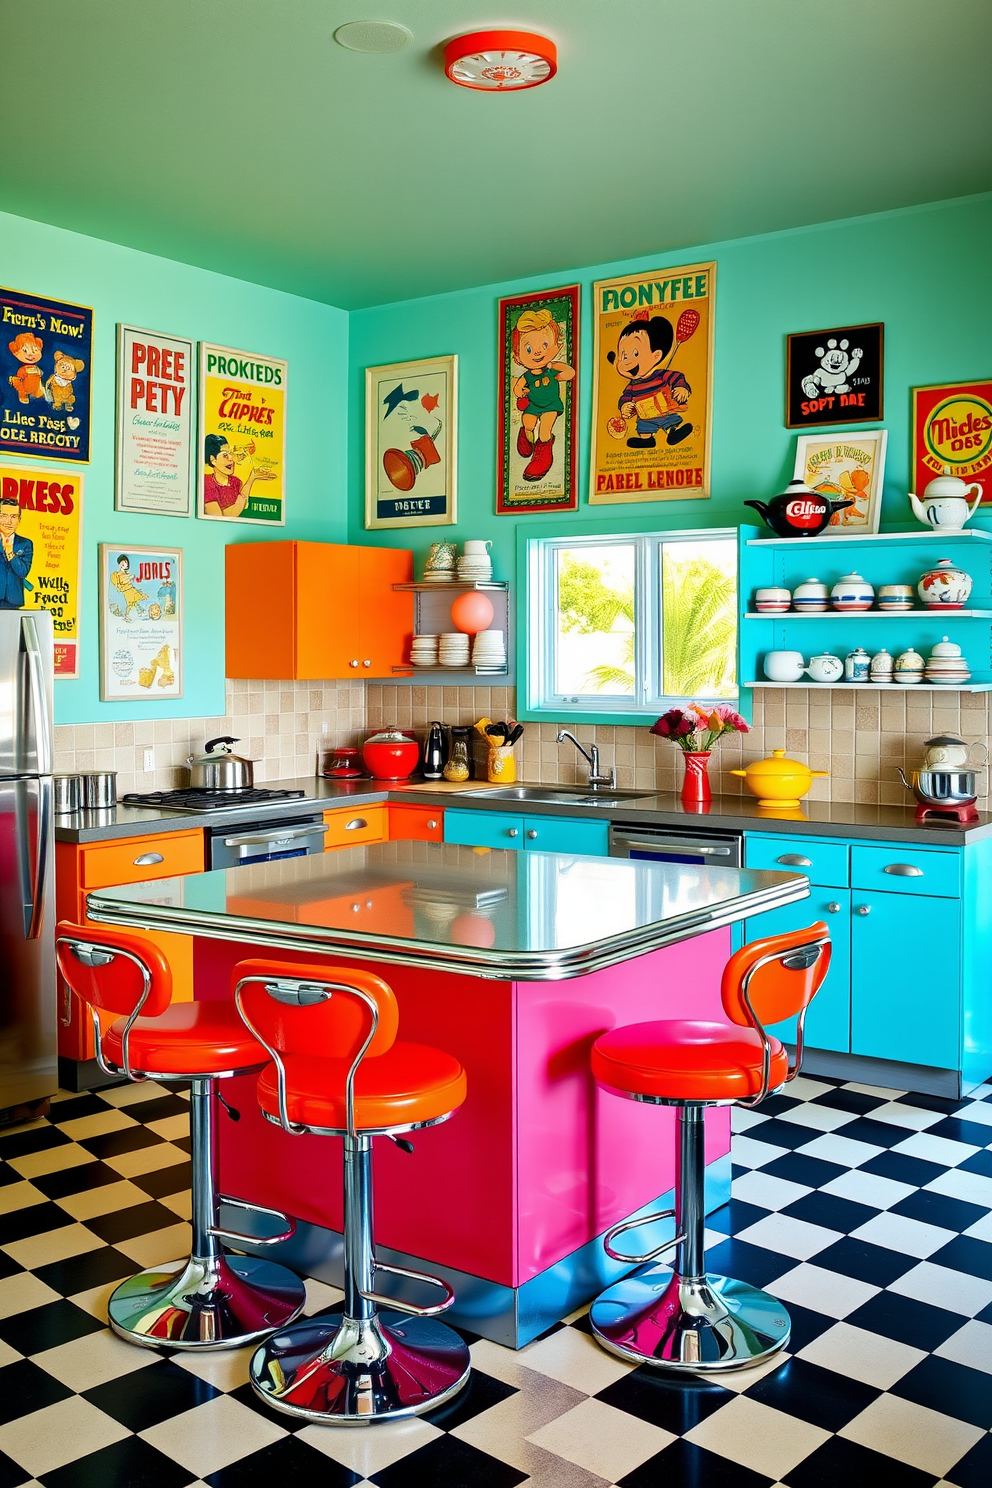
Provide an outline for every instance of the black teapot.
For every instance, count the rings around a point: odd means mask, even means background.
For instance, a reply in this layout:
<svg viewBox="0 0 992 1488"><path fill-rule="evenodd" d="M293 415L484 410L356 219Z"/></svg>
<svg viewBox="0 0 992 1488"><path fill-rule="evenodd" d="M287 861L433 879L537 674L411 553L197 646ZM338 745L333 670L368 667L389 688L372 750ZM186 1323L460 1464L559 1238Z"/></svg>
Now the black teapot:
<svg viewBox="0 0 992 1488"><path fill-rule="evenodd" d="M834 501L822 493L807 486L803 481L797 479L790 482L785 491L766 502L748 499L744 504L757 510L766 523L779 537L815 537L825 529L834 513L854 504L853 498L847 498Z"/></svg>

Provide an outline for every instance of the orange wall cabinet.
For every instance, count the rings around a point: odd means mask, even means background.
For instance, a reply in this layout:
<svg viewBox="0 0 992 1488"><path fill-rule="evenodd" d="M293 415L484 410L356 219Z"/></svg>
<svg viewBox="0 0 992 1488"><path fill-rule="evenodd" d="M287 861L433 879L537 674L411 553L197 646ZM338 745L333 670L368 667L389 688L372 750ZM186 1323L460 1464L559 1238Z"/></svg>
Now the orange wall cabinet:
<svg viewBox="0 0 992 1488"><path fill-rule="evenodd" d="M413 594L395 592L393 585L412 581L413 561L410 550L292 541L228 545L226 549L226 675L233 678L284 679L383 678L408 661L413 622Z"/></svg>
<svg viewBox="0 0 992 1488"><path fill-rule="evenodd" d="M65 842L56 842L56 917L86 923L86 894L93 889L205 871L204 842L202 830L174 831L160 837L141 836L80 846ZM108 1083L96 1064L90 1019L81 1017L77 999L66 1000L66 988L59 977L59 1075L62 1088L81 1090ZM193 997L193 942L190 936L148 931L141 933L160 947L168 959L173 973L173 1001L191 1001ZM63 1022L68 1010L69 1022Z"/></svg>
<svg viewBox="0 0 992 1488"><path fill-rule="evenodd" d="M444 841L444 812L421 806L396 803L388 803L389 840L397 840Z"/></svg>

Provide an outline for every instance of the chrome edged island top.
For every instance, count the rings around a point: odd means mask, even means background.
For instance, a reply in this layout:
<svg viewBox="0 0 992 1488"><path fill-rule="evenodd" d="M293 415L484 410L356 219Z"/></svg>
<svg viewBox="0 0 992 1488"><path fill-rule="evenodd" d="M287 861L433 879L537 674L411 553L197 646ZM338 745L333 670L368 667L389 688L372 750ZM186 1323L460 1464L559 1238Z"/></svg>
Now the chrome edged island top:
<svg viewBox="0 0 992 1488"><path fill-rule="evenodd" d="M529 851L525 853L413 841L398 841L275 862L92 891L87 895L87 914L94 921L138 929L183 933L268 947L426 968L496 980L558 981L603 969L808 896L810 883L803 875Z"/></svg>

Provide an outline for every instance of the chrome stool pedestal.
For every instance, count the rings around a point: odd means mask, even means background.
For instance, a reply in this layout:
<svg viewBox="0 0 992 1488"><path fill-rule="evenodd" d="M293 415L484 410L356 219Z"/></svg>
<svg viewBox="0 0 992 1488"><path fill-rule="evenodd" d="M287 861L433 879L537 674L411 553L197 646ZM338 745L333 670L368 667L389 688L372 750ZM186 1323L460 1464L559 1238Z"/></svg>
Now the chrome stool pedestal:
<svg viewBox="0 0 992 1488"><path fill-rule="evenodd" d="M756 1365L788 1343L791 1325L787 1310L775 1297L738 1280L704 1273L704 1104L679 1104L679 1158L676 1182L676 1239L644 1256L626 1256L610 1248L613 1239L627 1229L637 1227L637 1220L618 1226L605 1237L608 1253L619 1260L649 1260L672 1245L679 1245L675 1269L656 1267L623 1278L599 1295L589 1313L594 1336L610 1351L627 1360L683 1372L714 1372Z"/></svg>
<svg viewBox="0 0 992 1488"><path fill-rule="evenodd" d="M442 1404L466 1385L470 1369L469 1349L457 1333L436 1318L454 1299L450 1288L437 1278L375 1261L372 1218L371 1136L344 1134L344 1310L275 1332L255 1351L250 1364L250 1381L257 1395L275 1409L316 1423L350 1425L415 1416ZM377 1271L437 1286L446 1293L443 1301L426 1308L382 1296L373 1289Z"/></svg>
<svg viewBox="0 0 992 1488"><path fill-rule="evenodd" d="M272 1215L285 1222L285 1215L215 1195L215 1080L202 1077L191 1082L190 1111L192 1167L192 1253L188 1260L146 1270L127 1279L113 1292L108 1305L109 1323L116 1333L131 1342L150 1347L165 1345L179 1349L229 1348L251 1343L293 1320L303 1308L306 1293L302 1281L285 1267L262 1259L225 1254L219 1241L269 1243L288 1237L284 1234L262 1240L220 1229L217 1224L218 1203Z"/></svg>

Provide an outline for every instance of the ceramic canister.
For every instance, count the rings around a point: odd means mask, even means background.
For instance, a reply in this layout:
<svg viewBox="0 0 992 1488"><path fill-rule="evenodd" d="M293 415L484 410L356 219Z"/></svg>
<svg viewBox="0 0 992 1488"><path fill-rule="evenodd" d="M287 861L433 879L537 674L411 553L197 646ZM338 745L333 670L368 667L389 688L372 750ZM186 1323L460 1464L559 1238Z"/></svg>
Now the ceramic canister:
<svg viewBox="0 0 992 1488"><path fill-rule="evenodd" d="M849 652L845 659L844 670L845 680L858 683L869 681L870 663L870 658L867 652L860 646Z"/></svg>
<svg viewBox="0 0 992 1488"><path fill-rule="evenodd" d="M789 610L793 597L791 591L783 587L765 587L756 589L754 597L755 608L758 613L783 613Z"/></svg>
<svg viewBox="0 0 992 1488"><path fill-rule="evenodd" d="M766 653L763 662L763 669L767 678L771 681L781 683L798 681L804 672L804 661L800 652L785 650L775 650Z"/></svg>
<svg viewBox="0 0 992 1488"><path fill-rule="evenodd" d="M915 592L911 585L894 583L881 586L878 591L876 602L879 609L887 611L908 611L914 609L915 599Z"/></svg>
<svg viewBox="0 0 992 1488"><path fill-rule="evenodd" d="M865 611L871 608L874 597L874 587L860 575L853 572L842 577L831 589L831 598L834 609L840 611Z"/></svg>
<svg viewBox="0 0 992 1488"><path fill-rule="evenodd" d="M800 612L817 613L827 612L830 605L830 592L828 586L813 576L796 587L792 595L792 604L794 609Z"/></svg>
<svg viewBox="0 0 992 1488"><path fill-rule="evenodd" d="M895 658L893 678L895 682L906 685L912 685L922 682L925 668L925 663L923 657L911 647Z"/></svg>
<svg viewBox="0 0 992 1488"><path fill-rule="evenodd" d="M893 677L894 664L892 656L887 649L883 648L872 656L870 666L870 680L878 682L891 682Z"/></svg>
<svg viewBox="0 0 992 1488"><path fill-rule="evenodd" d="M970 596L973 582L970 576L948 559L943 559L922 575L917 586L919 595L925 605L931 608L956 609L963 607Z"/></svg>

